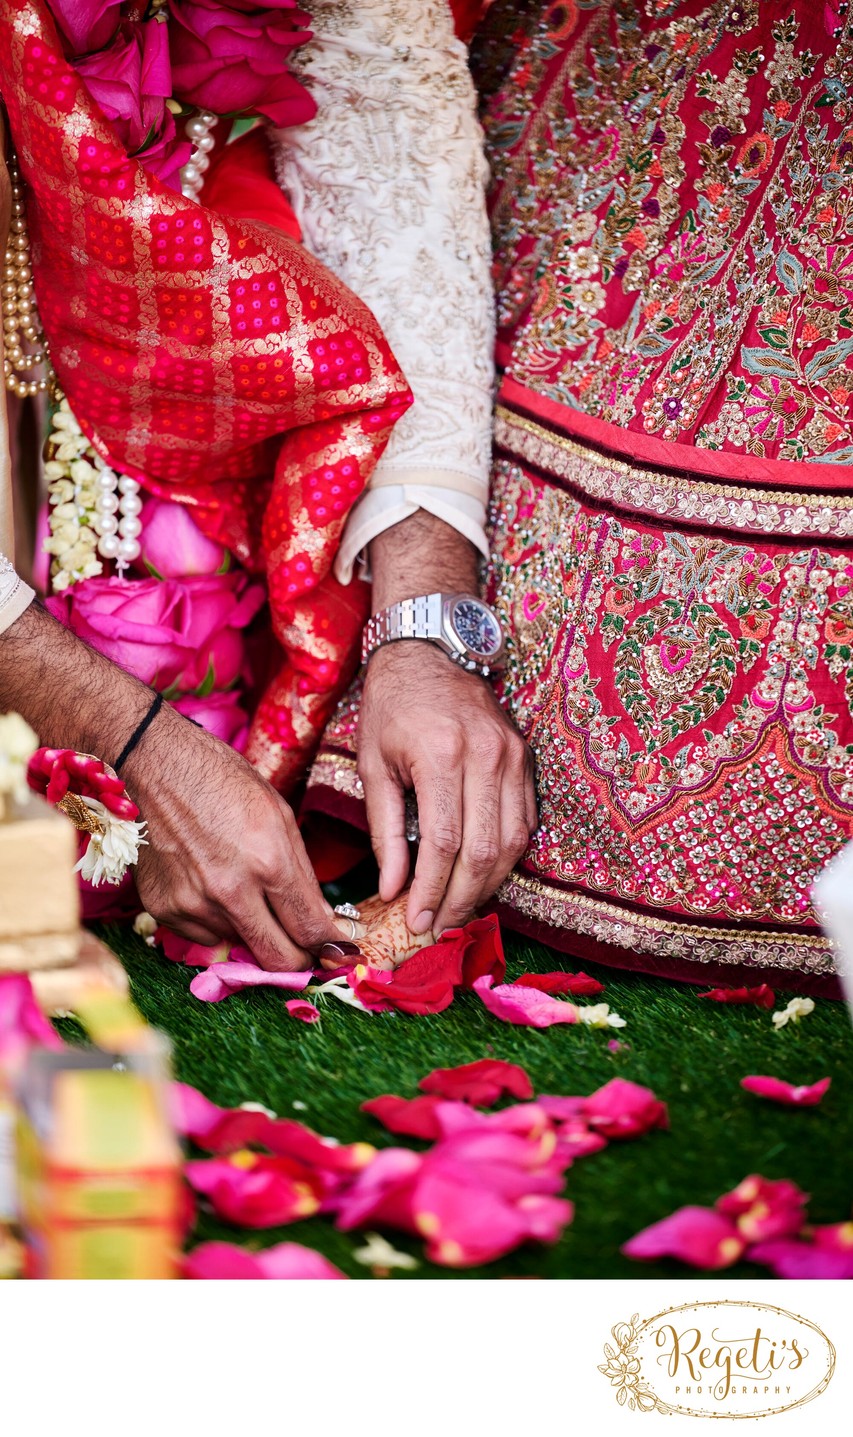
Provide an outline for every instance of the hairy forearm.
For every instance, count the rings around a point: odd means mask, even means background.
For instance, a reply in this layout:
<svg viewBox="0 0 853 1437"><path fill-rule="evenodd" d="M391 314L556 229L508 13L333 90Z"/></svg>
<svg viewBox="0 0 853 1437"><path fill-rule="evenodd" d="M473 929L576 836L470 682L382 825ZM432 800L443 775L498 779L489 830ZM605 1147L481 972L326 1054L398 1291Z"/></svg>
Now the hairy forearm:
<svg viewBox="0 0 853 1437"><path fill-rule="evenodd" d="M67 747L94 754L111 764L151 704L151 691L60 625L37 603L32 603L20 618L0 635L0 711L14 710L21 714L37 733L41 744L52 747Z"/></svg>
<svg viewBox="0 0 853 1437"><path fill-rule="evenodd" d="M423 510L413 515L377 536L370 544L370 561L373 578L373 610L377 611L401 600L432 592L478 592L477 552L470 542L442 520Z"/></svg>

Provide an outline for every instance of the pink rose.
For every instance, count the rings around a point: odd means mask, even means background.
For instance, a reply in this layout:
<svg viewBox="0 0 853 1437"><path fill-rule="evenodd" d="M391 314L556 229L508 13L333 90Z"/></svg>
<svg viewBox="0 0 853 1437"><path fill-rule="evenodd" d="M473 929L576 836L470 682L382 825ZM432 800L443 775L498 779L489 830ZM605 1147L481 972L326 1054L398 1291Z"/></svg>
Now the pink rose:
<svg viewBox="0 0 853 1437"><path fill-rule="evenodd" d="M237 571L226 574L176 580L97 578L87 580L46 601L51 612L90 645L145 682L163 691L188 692L201 689L227 688L238 678L244 666L245 648L242 632L264 602L263 588Z"/></svg>
<svg viewBox="0 0 853 1437"><path fill-rule="evenodd" d="M317 107L305 89L287 71L287 59L291 50L311 37L309 32L301 28L309 17L296 8L295 0L272 0L260 9L249 0L170 0L169 19L174 98L221 115L247 112L263 115L279 126L301 123L313 117Z"/></svg>
<svg viewBox="0 0 853 1437"><path fill-rule="evenodd" d="M248 735L248 715L239 702L239 694L233 691L211 693L206 699L192 695L183 697L175 702L175 707L187 717L193 719L209 732L240 752L244 752Z"/></svg>
<svg viewBox="0 0 853 1437"><path fill-rule="evenodd" d="M211 575L224 568L228 555L224 547L206 537L195 523L187 506L151 497L147 499L141 512L142 532L140 536L141 552L140 560L158 577L173 578L196 575Z"/></svg>
<svg viewBox="0 0 853 1437"><path fill-rule="evenodd" d="M108 46L119 24L121 0L50 0L50 10L57 25L68 41L71 57L77 57Z"/></svg>
<svg viewBox="0 0 853 1437"><path fill-rule="evenodd" d="M117 138L130 155L158 136L168 113L164 101L171 96L172 84L167 25L154 19L147 22L122 25L109 47L78 61L75 66L92 98L113 125Z"/></svg>

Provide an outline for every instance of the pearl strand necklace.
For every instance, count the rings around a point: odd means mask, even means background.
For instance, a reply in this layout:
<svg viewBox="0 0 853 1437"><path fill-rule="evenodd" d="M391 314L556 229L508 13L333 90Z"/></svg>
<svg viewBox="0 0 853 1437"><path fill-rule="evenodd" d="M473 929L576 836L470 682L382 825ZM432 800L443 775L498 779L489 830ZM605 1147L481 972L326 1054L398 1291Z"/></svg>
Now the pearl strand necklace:
<svg viewBox="0 0 853 1437"><path fill-rule="evenodd" d="M88 442L55 380L43 334L39 328L33 286L22 182L16 156L7 162L12 194L12 223L6 252L3 290L4 366L6 388L22 398L49 391L56 404L47 444L45 469L50 505L50 537L44 545L53 556L52 581L57 592L103 571L94 550L104 559L114 560L119 576L140 556L141 511L140 484L128 475L118 476ZM29 377L38 365L44 365L44 378ZM26 352L24 344L34 347Z"/></svg>
<svg viewBox="0 0 853 1437"><path fill-rule="evenodd" d="M48 357L43 335L39 328L34 298L22 183L16 157L12 155L7 163L11 189L11 226L5 254L3 287L4 373L6 389L22 398L46 392L52 387L54 376ZM32 371L44 364L44 376L38 379L32 378Z"/></svg>
<svg viewBox="0 0 853 1437"><path fill-rule="evenodd" d="M120 576L139 555L141 548L138 538L143 528L139 517L142 507L138 482L127 475L119 476L96 455L94 462L99 471L96 481L95 515L93 526L99 535L98 552L104 558L115 561Z"/></svg>
<svg viewBox="0 0 853 1437"><path fill-rule="evenodd" d="M218 118L213 112L202 110L187 122L185 129L187 139L195 143L189 160L180 171L183 196L197 201L204 182L204 174L209 166L209 155L215 145L215 141L210 132L216 125Z"/></svg>

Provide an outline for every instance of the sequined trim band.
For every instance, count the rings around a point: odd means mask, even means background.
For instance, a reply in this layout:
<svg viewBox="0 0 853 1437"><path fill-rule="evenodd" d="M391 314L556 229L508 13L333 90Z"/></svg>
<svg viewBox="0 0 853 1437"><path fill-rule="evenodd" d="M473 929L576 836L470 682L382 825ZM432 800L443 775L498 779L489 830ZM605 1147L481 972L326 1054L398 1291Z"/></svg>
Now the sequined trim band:
<svg viewBox="0 0 853 1437"><path fill-rule="evenodd" d="M659 957L706 964L751 965L812 974L830 974L834 967L830 942L818 933L791 934L742 928L712 928L629 912L613 903L558 889L514 872L497 892L496 899L542 924L583 934L608 945L649 953Z"/></svg>
<svg viewBox="0 0 853 1437"><path fill-rule="evenodd" d="M321 754L314 763L310 772L308 783L309 788L319 785L363 802L364 798L364 790L356 769L356 760L340 754Z"/></svg>
<svg viewBox="0 0 853 1437"><path fill-rule="evenodd" d="M654 471L600 453L553 432L501 406L497 409L495 438L497 447L570 485L590 500L665 519L719 528L751 531L773 536L853 538L853 497L799 492L793 494L768 488L732 486L693 477Z"/></svg>

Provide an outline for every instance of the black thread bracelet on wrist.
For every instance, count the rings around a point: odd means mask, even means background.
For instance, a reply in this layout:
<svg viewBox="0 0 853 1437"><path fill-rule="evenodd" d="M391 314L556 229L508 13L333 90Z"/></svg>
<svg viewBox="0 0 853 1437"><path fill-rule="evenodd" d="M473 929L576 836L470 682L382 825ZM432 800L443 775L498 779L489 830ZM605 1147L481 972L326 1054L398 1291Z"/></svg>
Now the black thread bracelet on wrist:
<svg viewBox="0 0 853 1437"><path fill-rule="evenodd" d="M163 695L158 693L154 698L146 714L132 734L122 750L113 767L116 773L119 773L123 765L136 747L159 712L163 702Z"/></svg>

